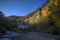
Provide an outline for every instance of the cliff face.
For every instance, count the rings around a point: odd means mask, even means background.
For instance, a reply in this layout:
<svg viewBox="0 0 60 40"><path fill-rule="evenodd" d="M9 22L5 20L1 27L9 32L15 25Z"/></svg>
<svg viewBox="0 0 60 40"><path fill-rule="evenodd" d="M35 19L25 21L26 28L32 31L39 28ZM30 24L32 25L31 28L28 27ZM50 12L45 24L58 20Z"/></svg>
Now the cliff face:
<svg viewBox="0 0 60 40"><path fill-rule="evenodd" d="M34 11L32 16L28 15L30 16L23 21L27 22L32 23L37 23L40 17L41 11L41 9L36 10L35 13Z"/></svg>
<svg viewBox="0 0 60 40"><path fill-rule="evenodd" d="M48 0L46 4L44 4L42 8L39 8L35 11L30 14L29 14L21 19L22 20L25 22L28 22L32 24L35 23L42 22L46 22L47 23L51 17L56 21L60 22L60 21L57 20L60 20L60 18L57 17L60 15L59 12L60 14L59 10L60 12L60 3L59 5L60 0ZM57 18L59 19L56 19Z"/></svg>

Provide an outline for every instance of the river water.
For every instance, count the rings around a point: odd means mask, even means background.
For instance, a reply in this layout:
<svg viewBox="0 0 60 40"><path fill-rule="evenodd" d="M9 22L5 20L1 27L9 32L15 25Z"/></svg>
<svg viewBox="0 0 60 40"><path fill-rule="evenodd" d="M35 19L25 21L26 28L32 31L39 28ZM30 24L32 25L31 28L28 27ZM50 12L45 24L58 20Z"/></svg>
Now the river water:
<svg viewBox="0 0 60 40"><path fill-rule="evenodd" d="M9 32L5 35L0 36L0 40L60 40L60 36L52 35L43 33L33 32L29 32L25 33L21 32L18 33L14 32L10 32L9 34Z"/></svg>

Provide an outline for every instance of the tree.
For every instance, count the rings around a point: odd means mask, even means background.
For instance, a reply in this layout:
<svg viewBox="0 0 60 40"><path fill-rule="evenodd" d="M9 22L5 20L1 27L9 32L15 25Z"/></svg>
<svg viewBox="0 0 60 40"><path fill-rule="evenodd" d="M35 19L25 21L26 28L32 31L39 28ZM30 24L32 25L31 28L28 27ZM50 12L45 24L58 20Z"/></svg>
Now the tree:
<svg viewBox="0 0 60 40"><path fill-rule="evenodd" d="M4 15L0 10L0 30L3 35L5 33L4 22Z"/></svg>

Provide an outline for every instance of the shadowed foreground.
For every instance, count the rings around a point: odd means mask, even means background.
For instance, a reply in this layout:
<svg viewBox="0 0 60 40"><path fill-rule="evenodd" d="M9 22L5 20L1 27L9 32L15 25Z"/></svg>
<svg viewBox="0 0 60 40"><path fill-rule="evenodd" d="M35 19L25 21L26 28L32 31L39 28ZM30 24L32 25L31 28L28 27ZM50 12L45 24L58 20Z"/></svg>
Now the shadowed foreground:
<svg viewBox="0 0 60 40"><path fill-rule="evenodd" d="M0 40L60 40L60 36L57 36L48 34L36 32L29 32L25 33L19 32L21 33L16 33L5 35L0 37Z"/></svg>

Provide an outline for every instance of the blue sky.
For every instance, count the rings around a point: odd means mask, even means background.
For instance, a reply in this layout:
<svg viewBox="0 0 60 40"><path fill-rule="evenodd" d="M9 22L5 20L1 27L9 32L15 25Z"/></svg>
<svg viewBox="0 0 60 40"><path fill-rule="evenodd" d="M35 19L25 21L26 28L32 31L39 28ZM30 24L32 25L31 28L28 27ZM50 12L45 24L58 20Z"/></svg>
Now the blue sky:
<svg viewBox="0 0 60 40"><path fill-rule="evenodd" d="M3 12L5 16L15 15L20 16L24 16L31 12L35 11L37 8L42 7L43 4L46 3L46 0L0 0L0 11L2 11Z"/></svg>

